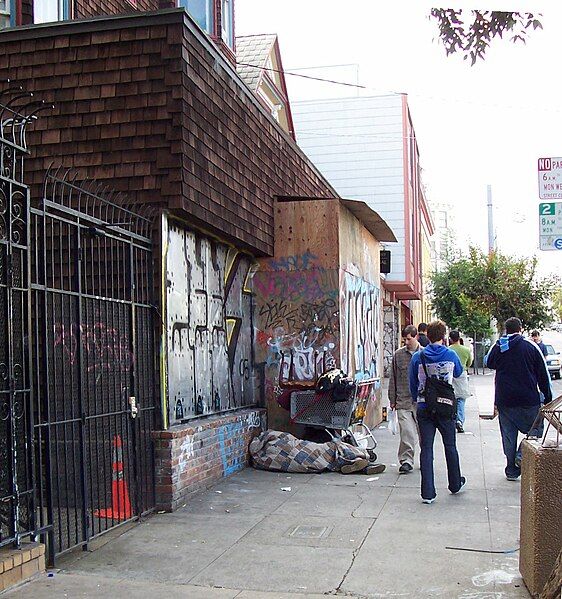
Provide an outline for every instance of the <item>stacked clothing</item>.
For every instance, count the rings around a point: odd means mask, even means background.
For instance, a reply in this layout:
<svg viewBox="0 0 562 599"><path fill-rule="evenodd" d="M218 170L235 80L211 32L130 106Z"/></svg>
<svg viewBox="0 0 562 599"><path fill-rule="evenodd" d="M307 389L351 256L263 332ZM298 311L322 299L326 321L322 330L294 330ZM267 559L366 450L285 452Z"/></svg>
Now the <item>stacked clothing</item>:
<svg viewBox="0 0 562 599"><path fill-rule="evenodd" d="M342 467L357 461L368 461L369 457L367 451L338 440L322 443L317 443L299 439L288 433L278 431L268 430L253 439L249 447L254 467L259 469L285 472L304 473L319 473L325 471L340 471Z"/></svg>

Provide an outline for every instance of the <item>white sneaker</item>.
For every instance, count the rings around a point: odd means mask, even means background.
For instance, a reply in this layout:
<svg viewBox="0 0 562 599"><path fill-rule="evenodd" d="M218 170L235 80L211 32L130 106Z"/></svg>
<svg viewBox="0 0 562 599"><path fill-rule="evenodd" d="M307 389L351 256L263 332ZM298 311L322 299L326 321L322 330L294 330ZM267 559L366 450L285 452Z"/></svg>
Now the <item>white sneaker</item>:
<svg viewBox="0 0 562 599"><path fill-rule="evenodd" d="M431 499L426 499L422 498L422 503L427 504L432 504L436 499L436 497L435 497Z"/></svg>
<svg viewBox="0 0 562 599"><path fill-rule="evenodd" d="M465 487L467 482L465 477L461 477L461 485L457 492L451 493L455 495L456 495L460 493L464 490Z"/></svg>

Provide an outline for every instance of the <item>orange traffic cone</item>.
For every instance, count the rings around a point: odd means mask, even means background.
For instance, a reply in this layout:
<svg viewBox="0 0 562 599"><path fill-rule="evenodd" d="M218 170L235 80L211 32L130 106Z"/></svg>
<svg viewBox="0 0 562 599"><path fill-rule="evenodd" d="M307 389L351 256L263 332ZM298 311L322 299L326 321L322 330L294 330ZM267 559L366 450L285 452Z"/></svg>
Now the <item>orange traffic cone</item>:
<svg viewBox="0 0 562 599"><path fill-rule="evenodd" d="M112 506L109 508L105 508L94 511L94 516L101 518L110 518L120 520L125 520L132 517L132 510L127 485L124 479L123 463L122 442L120 435L115 435L113 442L112 484Z"/></svg>

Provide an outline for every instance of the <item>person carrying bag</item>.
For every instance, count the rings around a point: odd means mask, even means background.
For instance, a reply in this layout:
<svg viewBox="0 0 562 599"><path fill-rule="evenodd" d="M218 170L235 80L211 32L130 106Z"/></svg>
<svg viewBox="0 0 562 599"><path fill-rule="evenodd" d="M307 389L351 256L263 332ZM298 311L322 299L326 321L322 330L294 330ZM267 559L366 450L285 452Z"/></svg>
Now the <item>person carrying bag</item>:
<svg viewBox="0 0 562 599"><path fill-rule="evenodd" d="M441 434L446 457L449 491L453 494L459 493L466 483L466 478L461 475L459 458L456 446L456 420L457 402L452 384L453 378L457 378L463 373L463 368L456 353L443 345L446 329L445 325L441 320L428 324L427 335L431 343L412 357L409 372L410 394L417 403L417 417L420 441L421 495L423 503L433 503L437 496L434 479L433 449L436 430Z"/></svg>
<svg viewBox="0 0 562 599"><path fill-rule="evenodd" d="M431 415L446 419L456 419L457 411L457 400L453 386L445 380L434 377L430 377L427 370L427 359L423 349L420 353L420 358L426 378L423 393L425 400L425 408L427 413Z"/></svg>

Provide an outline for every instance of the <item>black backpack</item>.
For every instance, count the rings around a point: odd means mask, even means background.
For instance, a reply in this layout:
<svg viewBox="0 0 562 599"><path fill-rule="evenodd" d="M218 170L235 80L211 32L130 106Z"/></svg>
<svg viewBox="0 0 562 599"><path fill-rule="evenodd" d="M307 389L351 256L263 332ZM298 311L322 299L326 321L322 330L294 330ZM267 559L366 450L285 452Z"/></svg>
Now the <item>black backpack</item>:
<svg viewBox="0 0 562 599"><path fill-rule="evenodd" d="M316 390L321 393L330 393L331 399L335 402L339 402L348 401L355 389L355 385L354 381L339 369L331 369L320 376L317 381L316 386Z"/></svg>
<svg viewBox="0 0 562 599"><path fill-rule="evenodd" d="M426 408L429 414L446 419L455 419L457 412L457 401L452 385L446 381L434 377L430 377L427 370L425 356L423 350L420 353L420 359L426 376L425 387L422 394L425 399Z"/></svg>

